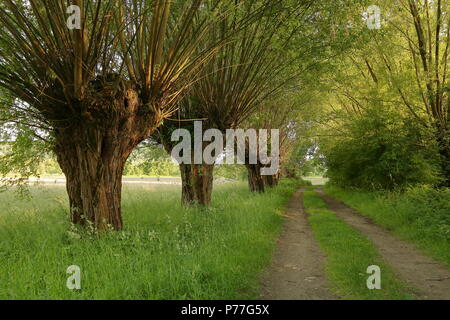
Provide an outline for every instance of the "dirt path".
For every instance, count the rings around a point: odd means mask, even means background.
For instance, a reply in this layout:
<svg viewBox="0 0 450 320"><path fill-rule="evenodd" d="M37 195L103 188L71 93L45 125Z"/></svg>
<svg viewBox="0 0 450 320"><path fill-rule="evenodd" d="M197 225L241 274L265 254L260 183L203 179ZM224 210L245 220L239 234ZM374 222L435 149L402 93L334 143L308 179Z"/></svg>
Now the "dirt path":
<svg viewBox="0 0 450 320"><path fill-rule="evenodd" d="M263 299L278 300L317 300L336 299L336 297L330 293L324 271L324 256L315 242L302 203L302 189L294 195L286 213L287 219L285 223L283 232L278 242L272 264L267 271L263 281L263 288L261 296Z"/></svg>
<svg viewBox="0 0 450 320"><path fill-rule="evenodd" d="M450 271L444 266L419 252L413 245L400 240L389 232L388 230L373 223L344 204L328 196L321 189L317 189L318 194L325 200L329 208L335 212L338 217L367 237L373 242L382 256L386 263L396 270L399 277L411 285L416 291L417 298L422 299L433 299L446 300L450 299Z"/></svg>

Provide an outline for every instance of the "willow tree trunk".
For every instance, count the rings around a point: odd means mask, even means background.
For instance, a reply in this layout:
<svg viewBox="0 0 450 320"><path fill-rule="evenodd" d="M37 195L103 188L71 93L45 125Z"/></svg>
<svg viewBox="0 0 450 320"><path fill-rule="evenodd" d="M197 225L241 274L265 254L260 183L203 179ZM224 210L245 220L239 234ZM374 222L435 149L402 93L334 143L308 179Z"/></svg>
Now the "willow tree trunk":
<svg viewBox="0 0 450 320"><path fill-rule="evenodd" d="M278 184L278 175L265 175L264 177L263 175L263 180L266 187L272 188L277 186Z"/></svg>
<svg viewBox="0 0 450 320"><path fill-rule="evenodd" d="M252 192L257 192L261 193L265 192L265 188L264 179L262 175L261 174L261 165L257 164L246 164L246 166L248 174L248 182L249 190Z"/></svg>
<svg viewBox="0 0 450 320"><path fill-rule="evenodd" d="M102 230L111 229L120 230L123 226L120 203L121 199L122 175L125 162L132 148L128 152L123 152L114 145L117 140L99 133L97 141L91 141L92 145L80 142L76 144L62 143L65 140L59 141L58 156L58 160L67 180L66 186L69 197L71 213L71 221L76 224L85 224L89 222L97 229ZM66 154L73 154L73 158L67 159Z"/></svg>
<svg viewBox="0 0 450 320"><path fill-rule="evenodd" d="M202 164L181 164L180 167L182 183L182 203L185 205L199 204L205 206L211 203L214 175L213 177L214 165Z"/></svg>
<svg viewBox="0 0 450 320"><path fill-rule="evenodd" d="M181 176L182 184L182 204L185 205L189 205L193 203L194 203L194 191L192 181L191 165L189 164L179 164Z"/></svg>
<svg viewBox="0 0 450 320"><path fill-rule="evenodd" d="M182 194L181 198L182 204L186 206L194 204L207 205L211 203L214 175L213 177L214 165L202 164L187 164L181 163L179 165L182 184ZM173 146L166 141L162 140L165 149L170 155Z"/></svg>
<svg viewBox="0 0 450 320"><path fill-rule="evenodd" d="M205 206L210 204L211 202L213 186L213 179L214 165L204 164L191 164L191 169L192 177L191 175L194 197L194 203Z"/></svg>
<svg viewBox="0 0 450 320"><path fill-rule="evenodd" d="M179 163L181 181L182 179L182 193L181 200L183 205L187 206L195 204L206 206L211 203L214 175L214 164L207 164L204 162L200 164L195 164L195 157L191 150L183 150L180 156L185 152L191 153L189 163ZM177 144L170 140L174 129L172 125L166 125L164 124L158 128L156 139L158 141L162 144L167 153L171 155L173 150ZM222 150L216 151L212 154L213 160L217 158ZM210 144L203 142L201 151L204 152L206 147ZM203 127L202 135L207 130ZM182 128L180 123L178 128ZM193 144L190 148L194 148Z"/></svg>
<svg viewBox="0 0 450 320"><path fill-rule="evenodd" d="M125 163L133 149L144 139L148 137L156 125L155 114L145 114L140 108L141 104L137 94L134 90L126 90L116 95L112 99L97 101L81 108L87 111L81 115L81 119L71 122L68 127L55 130L55 152L60 166L66 177L66 185L69 198L71 221L76 224L90 224L98 230L105 230L109 229L120 230L123 226L121 211L121 198L122 176Z"/></svg>

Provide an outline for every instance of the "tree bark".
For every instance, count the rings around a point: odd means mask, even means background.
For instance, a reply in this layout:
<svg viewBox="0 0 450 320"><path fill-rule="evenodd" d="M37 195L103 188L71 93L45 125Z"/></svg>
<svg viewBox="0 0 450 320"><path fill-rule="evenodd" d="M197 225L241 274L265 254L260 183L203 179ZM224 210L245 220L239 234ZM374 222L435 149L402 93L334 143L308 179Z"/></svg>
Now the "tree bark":
<svg viewBox="0 0 450 320"><path fill-rule="evenodd" d="M59 148L58 159L67 181L66 186L69 197L71 217L71 221L76 224L86 225L86 223L91 223L96 229L101 230L113 229L118 230L122 229L123 225L121 214L121 198L122 176L124 165L129 154L119 154L112 149L112 141L108 142L101 139L94 149L85 145L70 145L66 148L74 148L72 150L64 152L65 148ZM73 153L75 157L71 159L64 158L68 153Z"/></svg>
<svg viewBox="0 0 450 320"><path fill-rule="evenodd" d="M248 182L249 190L252 192L257 192L261 193L265 192L265 186L263 176L261 176L261 171L260 173L261 166L258 164L246 164L246 166L248 174Z"/></svg>
<svg viewBox="0 0 450 320"><path fill-rule="evenodd" d="M82 202L83 204L81 193L81 182L77 173L78 165L77 160L76 162L77 156L74 148L63 148L60 146L59 150L56 150L57 160L60 166L66 177L66 187L69 198L70 214L70 219L73 224L84 224L84 220L82 216Z"/></svg>
<svg viewBox="0 0 450 320"><path fill-rule="evenodd" d="M149 136L156 126L156 115L138 109L141 105L137 93L133 90L126 90L108 101L102 100L96 102L99 106L90 104L81 108L87 110L78 121L71 122L69 126L55 130L55 152L60 166L66 177L66 186L69 197L70 207L70 218L73 224L91 225L97 230L119 230L123 228L123 223L121 213L121 198L122 176L126 160L133 150L141 141Z"/></svg>
<svg viewBox="0 0 450 320"><path fill-rule="evenodd" d="M194 197L194 203L205 206L211 203L212 192L213 188L213 177L214 165L202 164L194 164L191 165L192 181Z"/></svg>
<svg viewBox="0 0 450 320"><path fill-rule="evenodd" d="M180 168L182 183L182 201L183 205L189 205L196 204L205 206L211 203L212 192L213 188L213 175L214 165L200 164L195 164L191 165L185 164L180 164Z"/></svg>
<svg viewBox="0 0 450 320"><path fill-rule="evenodd" d="M181 176L182 184L182 204L186 206L192 204L194 201L194 191L193 186L191 169L191 165L187 164L179 164Z"/></svg>
<svg viewBox="0 0 450 320"><path fill-rule="evenodd" d="M263 180L266 187L272 188L277 186L278 184L278 176L276 175L265 175L267 176L263 176Z"/></svg>
<svg viewBox="0 0 450 320"><path fill-rule="evenodd" d="M205 206L211 203L214 175L214 165L209 165L205 163L199 164L194 164L194 156L191 154L191 164L179 164L180 172L182 183L182 193L181 200L183 205L187 206L196 204ZM163 146L167 153L171 154L175 144L171 141L169 139L174 129L174 127L162 125L158 130L158 134L156 138ZM202 153L207 144L203 142Z"/></svg>

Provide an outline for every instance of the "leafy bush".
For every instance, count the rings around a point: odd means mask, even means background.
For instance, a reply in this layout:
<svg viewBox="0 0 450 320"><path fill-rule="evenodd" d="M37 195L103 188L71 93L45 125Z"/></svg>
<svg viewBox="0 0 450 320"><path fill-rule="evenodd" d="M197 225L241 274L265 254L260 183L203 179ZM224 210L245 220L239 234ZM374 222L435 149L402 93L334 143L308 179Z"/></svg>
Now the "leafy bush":
<svg viewBox="0 0 450 320"><path fill-rule="evenodd" d="M143 145L133 151L125 166L124 175L131 176L180 176L179 169L177 163L172 162L171 158L161 146L155 145Z"/></svg>
<svg viewBox="0 0 450 320"><path fill-rule="evenodd" d="M339 136L325 139L321 146L321 151L325 154L328 170L327 175L336 185L369 189L389 189L402 188L414 184L435 184L439 182L439 157L436 146L431 142L430 133L423 130L421 126L415 124L413 120L406 118L385 108L378 109L368 109L361 115L350 117L341 128L342 132Z"/></svg>
<svg viewBox="0 0 450 320"><path fill-rule="evenodd" d="M428 186L422 186L408 189L401 197L397 194L392 195L386 199L394 208L396 212L404 214L405 221L416 225L418 230L425 233L433 234L437 237L446 240L450 243L450 189L435 189Z"/></svg>
<svg viewBox="0 0 450 320"><path fill-rule="evenodd" d="M218 177L237 180L239 181L247 179L247 170L244 165L233 164L231 165L224 164L222 165L217 165L214 171L214 175L217 179Z"/></svg>

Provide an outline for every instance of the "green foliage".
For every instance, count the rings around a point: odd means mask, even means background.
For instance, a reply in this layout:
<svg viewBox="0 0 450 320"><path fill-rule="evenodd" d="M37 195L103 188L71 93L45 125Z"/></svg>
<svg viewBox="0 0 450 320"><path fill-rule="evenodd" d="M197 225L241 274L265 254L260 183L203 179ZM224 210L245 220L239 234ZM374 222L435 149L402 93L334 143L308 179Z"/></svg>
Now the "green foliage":
<svg viewBox="0 0 450 320"><path fill-rule="evenodd" d="M39 176L40 168L40 164L46 159L47 155L45 151L47 144L34 136L34 131L24 126L16 126L13 131L10 127L8 133L4 132L4 138L8 138L14 135L14 139L4 141L0 150L0 179L3 183L2 187L19 184L30 176Z"/></svg>
<svg viewBox="0 0 450 320"><path fill-rule="evenodd" d="M323 156L317 152L317 146L311 141L307 139L302 138L297 140L295 145L282 164L282 170L284 174L290 177L320 176L324 175L326 169L322 158Z"/></svg>
<svg viewBox="0 0 450 320"><path fill-rule="evenodd" d="M159 145L142 145L142 146L134 150L126 164L124 172L124 176L170 176L179 177L180 173L178 164L172 160L170 155ZM214 176L217 178L224 178L236 180L243 180L246 176L246 168L242 165L218 165L215 167Z"/></svg>
<svg viewBox="0 0 450 320"><path fill-rule="evenodd" d="M177 165L171 161L170 155L167 154L163 148L157 145L144 145L134 150L127 162L124 171L124 175L129 176L179 176L179 169Z"/></svg>
<svg viewBox="0 0 450 320"><path fill-rule="evenodd" d="M181 207L179 190L175 187L160 186L126 187L124 191L123 212L126 230L98 237L85 231L71 227L67 221L67 200L63 187L32 187L33 202L18 201L12 191L0 195L0 299L252 299L258 297L260 274L269 263L274 245L281 228L283 208L299 185L297 181L287 181L263 195L250 194L245 183L219 185L214 194L213 205L206 209ZM81 269L82 290L78 291L68 290L65 285L67 279L66 268L71 265L78 265Z"/></svg>
<svg viewBox="0 0 450 320"><path fill-rule="evenodd" d="M321 139L320 150L326 156L327 175L336 185L371 189L387 189L402 188L408 185L422 183L434 184L439 182L439 158L436 145L430 142L430 133L414 122L411 118L404 117L382 106L379 106L362 111L359 115L353 115L343 114L349 118L343 119L337 135Z"/></svg>
<svg viewBox="0 0 450 320"><path fill-rule="evenodd" d="M247 179L247 171L244 165L236 165L238 164L230 165L225 164L223 165L216 165L214 171L214 175L217 179L219 177L241 181Z"/></svg>
<svg viewBox="0 0 450 320"><path fill-rule="evenodd" d="M352 191L328 186L325 191L332 196L346 203L356 209L362 214L370 218L375 222L392 230L398 235L406 240L412 241L419 247L433 256L434 258L443 262L450 266L450 190L446 188L440 189L435 189L428 186L418 186L413 188L409 188L404 192L374 192Z"/></svg>
<svg viewBox="0 0 450 320"><path fill-rule="evenodd" d="M39 175L56 175L60 176L64 174L63 173L59 165L56 160L54 156L47 155L40 164L38 169Z"/></svg>
<svg viewBox="0 0 450 320"><path fill-rule="evenodd" d="M392 184L400 183L404 180L429 182L436 160L432 149L438 147L442 156L440 163L440 177L444 185L449 178L448 166L450 154L448 135L450 104L448 100L448 62L450 53L448 49L449 41L449 20L445 18L450 13L450 1L405 1L394 8L391 1L383 0L376 0L366 5L378 5L381 10L381 27L378 31L365 28L359 41L339 59L333 59L336 68L330 68L325 86L329 87L327 92L329 97L326 106L334 110L344 110L353 117L362 113L367 115L367 109L390 107L401 117L408 115L409 130L428 131L426 139L430 145L430 160L417 155L414 149L409 147L414 139L406 141L404 145L389 143L395 149L408 148L412 161L405 161L404 171L420 170L416 177L406 177L392 168L402 152L378 151L373 148L373 139L369 139L370 149L385 156L379 159L382 164L374 163L374 168L364 178L374 180L373 175L381 175L378 171L385 170L386 180L392 179ZM335 124L335 117L323 117L323 126L330 130L339 130L342 124ZM363 152L351 156L377 159ZM390 133L390 137L402 140L403 134ZM388 183L387 181L374 181L378 186ZM369 181L357 183L360 185L372 183ZM330 132L346 135L346 130L342 132ZM416 143L423 144L424 139L419 139ZM398 130L402 132L406 130L400 126ZM358 167L356 175L361 174Z"/></svg>

